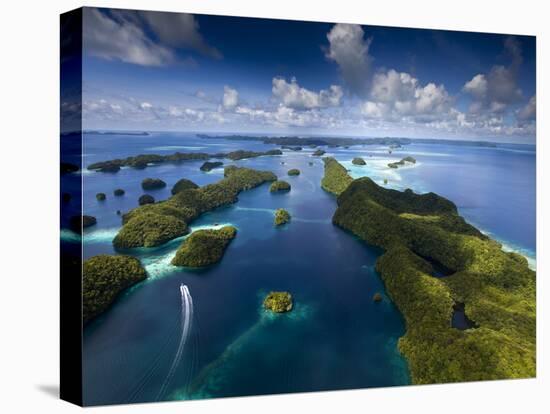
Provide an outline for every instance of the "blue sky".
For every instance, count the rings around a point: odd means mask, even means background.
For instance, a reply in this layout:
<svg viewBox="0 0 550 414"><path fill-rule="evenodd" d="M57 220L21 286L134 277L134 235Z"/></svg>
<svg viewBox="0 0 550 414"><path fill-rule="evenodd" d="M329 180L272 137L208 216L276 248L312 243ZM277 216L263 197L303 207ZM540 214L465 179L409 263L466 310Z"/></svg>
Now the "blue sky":
<svg viewBox="0 0 550 414"><path fill-rule="evenodd" d="M395 136L493 140L505 142L534 142L536 105L535 88L535 37L276 20L87 8L84 14L83 127L87 129L156 130L371 136Z"/></svg>

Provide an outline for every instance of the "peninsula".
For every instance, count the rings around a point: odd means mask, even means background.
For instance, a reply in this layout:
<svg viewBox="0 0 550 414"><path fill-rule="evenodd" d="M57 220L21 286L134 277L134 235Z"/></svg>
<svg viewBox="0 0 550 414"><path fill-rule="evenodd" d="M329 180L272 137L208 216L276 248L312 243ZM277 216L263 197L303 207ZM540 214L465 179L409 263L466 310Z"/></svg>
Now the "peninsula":
<svg viewBox="0 0 550 414"><path fill-rule="evenodd" d="M369 244L385 249L375 264L388 294L405 318L407 331L399 341L399 350L408 359L412 382L418 384L534 377L536 372L535 273L529 269L525 258L517 254L503 251L501 245L483 234L460 216L454 203L434 193L416 194L410 190L401 192L380 187L369 178L351 179L335 159L325 159L324 188L338 196L333 223L352 233ZM460 310L471 323L468 327L454 325L454 314ZM442 267L448 270L443 277L436 270Z"/></svg>

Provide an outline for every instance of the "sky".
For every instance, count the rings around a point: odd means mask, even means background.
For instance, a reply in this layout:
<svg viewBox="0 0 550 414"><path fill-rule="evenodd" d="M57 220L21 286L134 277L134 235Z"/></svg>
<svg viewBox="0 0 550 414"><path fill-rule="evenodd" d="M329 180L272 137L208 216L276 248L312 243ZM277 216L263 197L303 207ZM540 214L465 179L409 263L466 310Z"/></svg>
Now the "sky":
<svg viewBox="0 0 550 414"><path fill-rule="evenodd" d="M324 23L109 9L85 8L83 24L82 116L84 129L215 132L220 133L253 133L291 135L321 135L375 137L397 137L488 140L506 142L534 143L536 130L535 37L428 30L334 23Z"/></svg>

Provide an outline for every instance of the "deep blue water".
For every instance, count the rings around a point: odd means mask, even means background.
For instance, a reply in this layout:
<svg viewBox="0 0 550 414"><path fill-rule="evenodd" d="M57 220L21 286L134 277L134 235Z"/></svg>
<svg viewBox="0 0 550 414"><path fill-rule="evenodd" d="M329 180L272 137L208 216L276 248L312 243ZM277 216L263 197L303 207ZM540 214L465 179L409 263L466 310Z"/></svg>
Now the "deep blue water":
<svg viewBox="0 0 550 414"><path fill-rule="evenodd" d="M330 223L336 206L335 199L319 187L323 171L322 160L310 156L313 149L286 152L283 156L238 161L234 164L271 171L292 184L291 193L271 195L267 184L241 194L236 204L203 215L191 225L193 229L231 223L239 230L220 264L200 271L172 267L169 263L181 239L155 249L136 249L131 253L142 259L150 278L127 291L110 310L86 327L84 334L84 399L86 404L137 402L161 399L214 397L400 385L409 383L407 364L397 351L397 340L404 332L404 320L388 298L373 266L380 253ZM375 146L326 149L357 176L368 175L381 184L387 179L387 186L400 189L409 187L418 192L433 191L452 199L470 222L517 250L535 259L535 147L523 146L503 146L496 148L427 144L413 144L388 154L387 148ZM122 169L118 174L84 173L84 212L97 217L98 224L84 232L84 257L113 252L111 241L121 225L116 210L127 211L137 205L143 177L160 177L169 184L165 189L148 192L159 200L169 197L170 188L179 178L188 178L203 186L223 178L222 168L205 174L198 169L203 162L189 162L178 165L151 166L144 170ZM197 139L192 135L158 133L150 136L84 135L84 164L142 153L205 152L225 152L237 149L267 150L274 147L263 143ZM188 285L193 301L192 327L174 376L168 380L166 391L158 394L173 362L181 335L181 283ZM295 308L291 313L274 317L262 311L261 301L269 290L289 290L295 298ZM282 207L292 214L292 222L283 228L273 228L274 209ZM415 166L390 171L385 164L410 154L418 160ZM353 156L364 156L368 166L360 167L351 165ZM299 177L287 177L286 171L295 167L303 171ZM124 197L113 197L112 190L119 187L126 190ZM373 303L372 296L379 291L385 296L381 303ZM106 192L107 200L99 203L95 198L96 192Z"/></svg>

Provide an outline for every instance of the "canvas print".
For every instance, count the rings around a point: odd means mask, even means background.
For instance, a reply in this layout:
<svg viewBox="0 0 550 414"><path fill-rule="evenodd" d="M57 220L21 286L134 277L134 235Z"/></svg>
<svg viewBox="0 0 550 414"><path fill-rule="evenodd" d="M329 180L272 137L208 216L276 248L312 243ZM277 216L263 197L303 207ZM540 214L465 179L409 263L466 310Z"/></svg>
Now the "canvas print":
<svg viewBox="0 0 550 414"><path fill-rule="evenodd" d="M536 60L534 36L480 33L131 10L85 8L62 19L62 195L62 250L77 257L61 269L81 290L66 291L81 307L81 379L82 405L118 404L535 377L536 373Z"/></svg>

